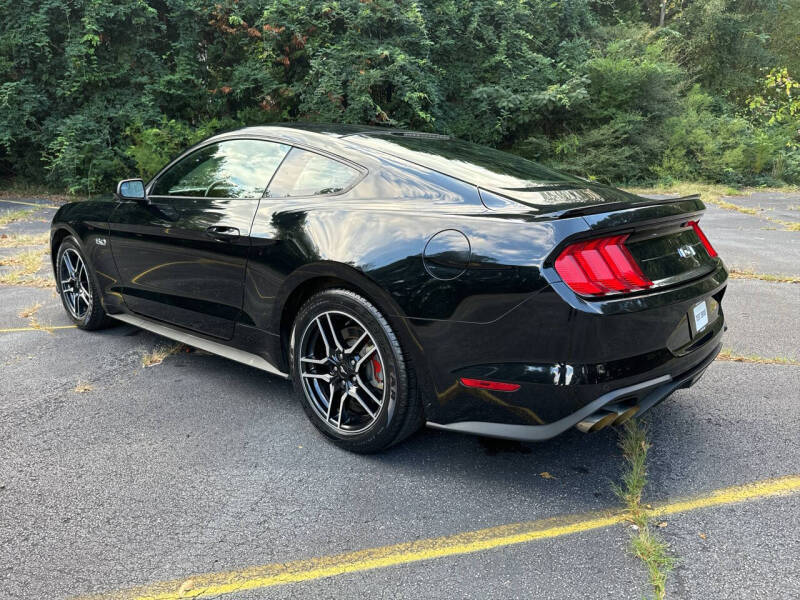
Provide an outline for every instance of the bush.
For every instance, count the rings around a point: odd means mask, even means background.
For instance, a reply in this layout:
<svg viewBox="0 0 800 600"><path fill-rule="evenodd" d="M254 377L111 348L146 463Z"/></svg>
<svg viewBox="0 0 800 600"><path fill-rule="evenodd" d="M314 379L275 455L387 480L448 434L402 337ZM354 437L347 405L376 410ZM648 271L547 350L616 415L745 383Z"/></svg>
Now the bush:
<svg viewBox="0 0 800 600"><path fill-rule="evenodd" d="M670 55L665 41L651 35L647 29L626 27L605 29L603 33L610 41L604 42L582 66L588 85L588 99L577 109L571 118L573 130L556 138L551 159L553 165L577 174L609 182L639 182L653 178L651 165L659 160L664 147L663 122L679 110L679 95L686 85L686 75Z"/></svg>
<svg viewBox="0 0 800 600"><path fill-rule="evenodd" d="M714 181L736 184L761 182L772 178L778 160L785 165L787 156L784 151L789 140L787 128L780 126L763 126L759 129L742 116L732 116L730 107L706 93L696 84L687 96L684 109L680 115L667 119L664 125L666 136L666 147L661 163L654 169L661 178ZM779 165L778 173L783 176L791 171Z"/></svg>
<svg viewBox="0 0 800 600"><path fill-rule="evenodd" d="M637 182L659 177L755 183L779 178L797 180L796 146L800 115L796 96L786 99L800 67L794 30L796 3L765 0L669 3L669 27L653 29L653 3L640 0L416 0L345 0L299 3L293 0L146 1L142 0L0 0L0 174L47 182L75 193L110 190L115 180L136 173L147 178L184 147L223 128L288 120L327 121L388 125L443 132L514 151L569 170L613 182Z"/></svg>

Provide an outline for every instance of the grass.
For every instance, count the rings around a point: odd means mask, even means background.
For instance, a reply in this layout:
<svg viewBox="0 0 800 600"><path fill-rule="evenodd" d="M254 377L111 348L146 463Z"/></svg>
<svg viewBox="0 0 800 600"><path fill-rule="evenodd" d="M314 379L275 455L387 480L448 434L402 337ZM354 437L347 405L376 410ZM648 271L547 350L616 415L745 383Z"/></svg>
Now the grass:
<svg viewBox="0 0 800 600"><path fill-rule="evenodd" d="M153 350L144 354L141 359L142 368L152 367L161 364L166 358L183 350L184 345L180 343L174 343L176 344L158 346Z"/></svg>
<svg viewBox="0 0 800 600"><path fill-rule="evenodd" d="M650 448L646 428L634 418L625 423L620 438L619 445L623 455L624 465L621 485L614 485L614 492L625 505L628 517L637 532L631 541L631 552L645 564L655 599L661 600L665 598L667 576L674 566L675 558L671 556L667 544L651 528L651 519L648 507L642 504L642 495L647 482L647 455Z"/></svg>
<svg viewBox="0 0 800 600"><path fill-rule="evenodd" d="M744 355L736 353L729 349L724 349L717 355L717 360L726 361L746 363L783 365L794 366L800 366L800 361L781 356L775 357L764 357L757 355Z"/></svg>
<svg viewBox="0 0 800 600"><path fill-rule="evenodd" d="M18 254L0 258L0 266L8 266L24 270L26 274L30 274L34 273L40 269L42 265L42 259L44 252L40 249L35 249L18 253Z"/></svg>
<svg viewBox="0 0 800 600"><path fill-rule="evenodd" d="M28 326L34 329L40 330L48 333L53 335L54 329L52 324L46 323L41 323L35 315L28 318Z"/></svg>
<svg viewBox="0 0 800 600"><path fill-rule="evenodd" d="M635 556L644 562L647 568L650 582L653 587L654 597L660 600L665 599L666 589L666 581L669 573L674 566L675 560L669 553L666 543L646 527L638 530L638 535L632 539L632 549Z"/></svg>
<svg viewBox="0 0 800 600"><path fill-rule="evenodd" d="M637 194L676 194L683 196L697 193L706 202L724 209L759 217L782 226L787 231L800 231L800 223L777 219L769 216L758 209L737 205L724 199L725 196L749 196L756 192L797 192L797 187L781 188L746 188L740 189L722 185L694 183L680 183L667 186L662 186L647 188L625 188L631 192Z"/></svg>
<svg viewBox="0 0 800 600"><path fill-rule="evenodd" d="M41 234L0 234L0 248L12 248L32 246L46 246L49 242L49 231Z"/></svg>
<svg viewBox="0 0 800 600"><path fill-rule="evenodd" d="M14 222L25 220L38 210L34 208L29 209L9 210L0 213L0 226L5 226Z"/></svg>
<svg viewBox="0 0 800 600"><path fill-rule="evenodd" d="M759 211L755 209L747 207L743 207L721 199L711 200L713 199L705 197L704 199L721 208L755 216L759 216Z"/></svg>
<svg viewBox="0 0 800 600"><path fill-rule="evenodd" d="M41 323L38 318L37 314L39 310L44 304L37 302L21 310L18 314L19 318L27 319L29 327L52 334L54 330L52 325L47 323Z"/></svg>
<svg viewBox="0 0 800 600"><path fill-rule="evenodd" d="M37 276L36 273L43 267L43 258L47 253L47 249L38 248L33 250L28 250L11 256L0 258L0 266L12 267L10 271L0 274L0 285L28 286L45 288L54 287L54 282L52 278Z"/></svg>
<svg viewBox="0 0 800 600"><path fill-rule="evenodd" d="M21 310L18 314L19 318L28 319L35 316L38 311L43 305L41 302L36 302Z"/></svg>
<svg viewBox="0 0 800 600"><path fill-rule="evenodd" d="M756 279L770 282L783 283L800 283L800 277L796 276L789 276L759 273L752 270L731 268L729 271L730 278L735 279Z"/></svg>
<svg viewBox="0 0 800 600"><path fill-rule="evenodd" d="M19 276L17 272L12 272L6 274L0 275L0 285L19 286L32 287L46 289L55 288L55 284L53 279L48 277L34 276L36 277L25 277Z"/></svg>

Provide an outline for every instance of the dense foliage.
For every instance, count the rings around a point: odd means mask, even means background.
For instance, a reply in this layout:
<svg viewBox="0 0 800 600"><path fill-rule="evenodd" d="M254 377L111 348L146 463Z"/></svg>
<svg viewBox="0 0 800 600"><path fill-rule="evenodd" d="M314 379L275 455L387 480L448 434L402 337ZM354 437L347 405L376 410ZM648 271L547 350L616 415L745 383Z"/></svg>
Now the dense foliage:
<svg viewBox="0 0 800 600"><path fill-rule="evenodd" d="M506 149L579 174L619 183L679 179L749 183L800 182L800 0L666 0L666 23L659 27L659 0L193 0L0 0L0 173L79 192L107 189L114 179L137 172L146 178L184 146L219 130L242 125L294 120L381 124L444 132Z"/></svg>

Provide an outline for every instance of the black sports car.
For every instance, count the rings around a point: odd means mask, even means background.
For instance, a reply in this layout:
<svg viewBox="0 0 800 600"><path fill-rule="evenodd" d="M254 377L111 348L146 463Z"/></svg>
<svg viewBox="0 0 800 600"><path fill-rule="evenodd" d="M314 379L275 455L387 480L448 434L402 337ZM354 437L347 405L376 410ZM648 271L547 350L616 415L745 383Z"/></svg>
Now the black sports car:
<svg viewBox="0 0 800 600"><path fill-rule="evenodd" d="M362 127L295 125L246 128L212 137L181 154L145 185L141 180L120 181L114 198L63 205L52 220L51 249L58 288L70 318L82 329L96 329L116 319L287 378L292 377L308 417L327 437L351 451L374 452L402 440L426 422L431 427L518 440L544 440L573 427L590 432L644 413L675 390L693 385L718 353L725 322L720 308L728 273L697 222L705 207L697 196L655 201L556 172L516 156L438 135Z"/></svg>

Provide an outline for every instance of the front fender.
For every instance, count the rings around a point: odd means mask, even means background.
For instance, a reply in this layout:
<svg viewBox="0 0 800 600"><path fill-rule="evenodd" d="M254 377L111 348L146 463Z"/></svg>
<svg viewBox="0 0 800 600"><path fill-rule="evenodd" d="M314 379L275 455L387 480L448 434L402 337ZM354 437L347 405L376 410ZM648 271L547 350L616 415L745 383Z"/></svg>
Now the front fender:
<svg viewBox="0 0 800 600"><path fill-rule="evenodd" d="M108 218L116 205L116 201L102 200L92 200L72 203L62 206L53 217L50 234L51 262L55 273L55 261L60 243L66 236L73 236L86 259L86 263L101 291L101 302L106 311L113 313L125 310L121 295L117 289L119 282L118 272L112 255L108 232ZM56 276L56 285L59 290L58 281Z"/></svg>

